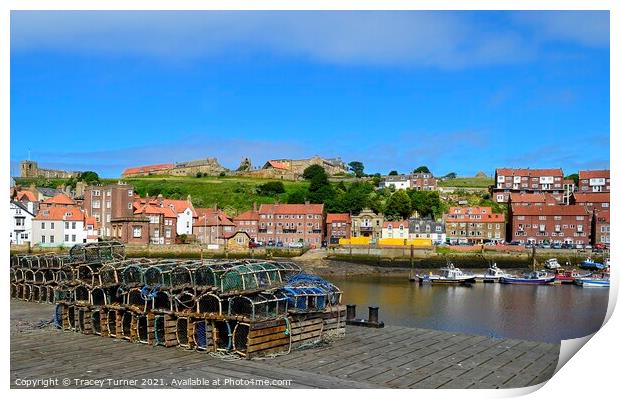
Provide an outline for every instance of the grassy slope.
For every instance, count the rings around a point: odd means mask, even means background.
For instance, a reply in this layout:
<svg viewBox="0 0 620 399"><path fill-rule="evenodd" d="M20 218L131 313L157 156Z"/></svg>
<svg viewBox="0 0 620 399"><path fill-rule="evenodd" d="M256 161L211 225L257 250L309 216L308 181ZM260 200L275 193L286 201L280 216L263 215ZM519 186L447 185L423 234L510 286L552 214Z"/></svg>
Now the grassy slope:
<svg viewBox="0 0 620 399"><path fill-rule="evenodd" d="M489 186L494 184L494 178L486 178L464 177L440 181L437 186L444 187L451 187L474 188L486 188Z"/></svg>

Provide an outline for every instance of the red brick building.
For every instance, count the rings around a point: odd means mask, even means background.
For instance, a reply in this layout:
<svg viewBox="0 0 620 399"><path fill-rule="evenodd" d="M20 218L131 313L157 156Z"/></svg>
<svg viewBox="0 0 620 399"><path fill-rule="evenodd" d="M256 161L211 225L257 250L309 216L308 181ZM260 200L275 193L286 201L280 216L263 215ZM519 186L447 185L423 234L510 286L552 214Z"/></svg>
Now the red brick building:
<svg viewBox="0 0 620 399"><path fill-rule="evenodd" d="M610 211L610 193L598 192L587 192L589 193L576 192L571 195L570 200L570 204L584 206L588 211L597 213L601 211Z"/></svg>
<svg viewBox="0 0 620 399"><path fill-rule="evenodd" d="M111 220L114 218L127 218L133 215L133 207L134 195L133 186L125 184L119 183L102 186L88 186L84 191L84 195L83 208L89 217L94 217L99 224L99 232L101 237L111 237Z"/></svg>
<svg viewBox="0 0 620 399"><path fill-rule="evenodd" d="M426 191L437 190L437 180L432 173L412 173L410 177L410 188L416 190L422 190Z"/></svg>
<svg viewBox="0 0 620 399"><path fill-rule="evenodd" d="M111 237L114 239L127 244L149 244L150 240L150 233L149 229L150 225L148 216L138 215L125 217L115 218L111 219Z"/></svg>
<svg viewBox="0 0 620 399"><path fill-rule="evenodd" d="M548 193L529 193L525 194L521 193L510 193L508 203L509 203L509 207L513 205L526 206L535 206L552 205L556 205L560 202L552 195Z"/></svg>
<svg viewBox="0 0 620 399"><path fill-rule="evenodd" d="M350 214L346 213L328 213L326 217L326 239L329 244L338 244L341 238L347 239L351 237L351 218Z"/></svg>
<svg viewBox="0 0 620 399"><path fill-rule="evenodd" d="M594 232L594 244L602 243L609 247L610 243L610 211L609 210L605 211L602 211L596 214L594 218L594 224L593 228Z"/></svg>
<svg viewBox="0 0 620 399"><path fill-rule="evenodd" d="M498 213L493 213L491 207L483 207L476 206L472 207L451 207L448 213L444 215L444 219L447 239L451 242L457 242L480 243L487 241L503 242L506 238L506 226L504 214Z"/></svg>
<svg viewBox="0 0 620 399"><path fill-rule="evenodd" d="M585 207L576 205L536 206L523 206L513 205L511 209L511 219L509 237L512 242L529 243L561 243L586 245L590 243L590 238L592 222L592 215Z"/></svg>
<svg viewBox="0 0 620 399"><path fill-rule="evenodd" d="M252 210L244 212L240 214L233 218L234 223L237 231L245 232L256 242L258 235L259 216L257 208L255 203Z"/></svg>
<svg viewBox="0 0 620 399"><path fill-rule="evenodd" d="M149 227L148 229L149 243L166 245L175 244L177 235L176 233L177 215L175 211L166 206L160 207L150 203L148 203L139 207L135 211L135 215L144 216L149 219Z"/></svg>
<svg viewBox="0 0 620 399"><path fill-rule="evenodd" d="M525 169L497 168L495 174L495 184L491 189L493 200L500 203L507 203L511 193L540 193L545 192L554 196L558 201L562 201L564 189L564 178L562 169Z"/></svg>
<svg viewBox="0 0 620 399"><path fill-rule="evenodd" d="M231 237L236 232L236 226L230 218L221 210L213 208L198 208L196 210L199 216L197 221L193 226L193 234L199 243L209 245L213 244L222 245L226 245L226 238Z"/></svg>
<svg viewBox="0 0 620 399"><path fill-rule="evenodd" d="M259 216L258 235L258 240L267 243L271 243L276 244L281 242L284 247L291 243L302 243L306 246L315 247L320 247L323 241L324 227L324 204L307 204L262 204L258 211Z"/></svg>
<svg viewBox="0 0 620 399"><path fill-rule="evenodd" d="M599 192L610 192L610 170L591 170L587 171L579 171L579 182L578 191L582 193Z"/></svg>

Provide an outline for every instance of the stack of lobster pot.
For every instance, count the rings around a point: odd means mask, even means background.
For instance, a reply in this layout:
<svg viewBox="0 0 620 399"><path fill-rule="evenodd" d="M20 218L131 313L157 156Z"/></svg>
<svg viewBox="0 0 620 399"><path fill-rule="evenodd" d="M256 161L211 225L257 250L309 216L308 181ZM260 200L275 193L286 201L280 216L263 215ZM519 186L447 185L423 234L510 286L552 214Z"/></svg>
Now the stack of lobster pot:
<svg viewBox="0 0 620 399"><path fill-rule="evenodd" d="M142 344L180 347L209 352L233 353L248 358L270 354L285 354L296 348L343 336L345 332L345 307L341 304L342 293L336 286L317 276L304 273L294 262L255 260L169 260L140 258L125 259L123 244L112 241L73 246L68 256L47 254L14 256L11 260L11 295L18 299L34 300L31 272L38 270L53 270L53 294L50 299L48 287L45 299L56 304L55 324L63 330L94 334ZM41 286L48 286L43 278L36 298L41 301ZM24 276L28 270L28 281Z"/></svg>

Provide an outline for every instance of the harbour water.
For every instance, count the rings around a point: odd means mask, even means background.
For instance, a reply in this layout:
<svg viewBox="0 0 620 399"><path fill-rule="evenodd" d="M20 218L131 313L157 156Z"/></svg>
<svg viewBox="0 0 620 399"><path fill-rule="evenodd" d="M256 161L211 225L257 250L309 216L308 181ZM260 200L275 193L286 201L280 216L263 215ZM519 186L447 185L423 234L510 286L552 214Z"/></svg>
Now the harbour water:
<svg viewBox="0 0 620 399"><path fill-rule="evenodd" d="M572 285L552 285L535 286L475 283L470 286L440 286L420 285L416 282L411 282L405 277L383 276L354 276L350 277L331 277L330 281L339 286L344 292L344 304L357 304L357 318L367 318L369 306L380 306L379 318L387 324L440 330L506 338L512 338L554 343L558 343L562 340L585 336L597 331L603 323L607 308L609 289L599 288L583 288Z"/></svg>

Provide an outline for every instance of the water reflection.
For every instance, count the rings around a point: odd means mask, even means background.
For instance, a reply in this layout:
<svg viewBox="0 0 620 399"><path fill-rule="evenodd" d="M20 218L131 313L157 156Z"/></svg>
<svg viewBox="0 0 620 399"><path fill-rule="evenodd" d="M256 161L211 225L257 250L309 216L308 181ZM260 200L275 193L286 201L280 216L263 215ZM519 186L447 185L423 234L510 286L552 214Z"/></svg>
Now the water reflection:
<svg viewBox="0 0 620 399"><path fill-rule="evenodd" d="M389 325L399 325L501 337L525 339L548 342L557 342L561 340L585 336L598 330L602 324L607 307L609 289L585 288L570 285L556 286L528 286L478 283L470 286L441 286L419 285L401 277L359 277L339 278L329 278L344 291L344 303L357 304L357 317L367 317L367 306L380 305L380 319Z"/></svg>

